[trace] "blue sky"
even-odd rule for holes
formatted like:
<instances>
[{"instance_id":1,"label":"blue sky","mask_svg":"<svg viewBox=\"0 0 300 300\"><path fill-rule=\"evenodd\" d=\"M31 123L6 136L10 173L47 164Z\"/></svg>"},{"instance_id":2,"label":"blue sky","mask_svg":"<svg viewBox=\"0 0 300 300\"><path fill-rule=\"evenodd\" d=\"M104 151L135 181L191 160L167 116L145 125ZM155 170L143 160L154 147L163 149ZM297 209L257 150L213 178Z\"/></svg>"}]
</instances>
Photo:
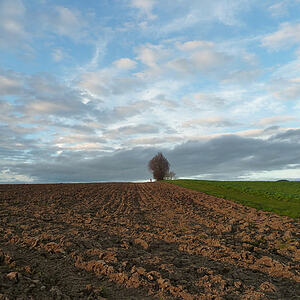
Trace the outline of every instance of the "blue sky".
<instances>
[{"instance_id":1,"label":"blue sky","mask_svg":"<svg viewBox=\"0 0 300 300\"><path fill-rule=\"evenodd\" d=\"M159 150L164 153L178 177L217 179L300 179L300 128L299 124L300 92L300 1L217 0L213 1L172 0L92 0L86 1L0 0L0 182L59 182L144 180L151 176L147 169L147 163Z\"/></svg>"}]
</instances>

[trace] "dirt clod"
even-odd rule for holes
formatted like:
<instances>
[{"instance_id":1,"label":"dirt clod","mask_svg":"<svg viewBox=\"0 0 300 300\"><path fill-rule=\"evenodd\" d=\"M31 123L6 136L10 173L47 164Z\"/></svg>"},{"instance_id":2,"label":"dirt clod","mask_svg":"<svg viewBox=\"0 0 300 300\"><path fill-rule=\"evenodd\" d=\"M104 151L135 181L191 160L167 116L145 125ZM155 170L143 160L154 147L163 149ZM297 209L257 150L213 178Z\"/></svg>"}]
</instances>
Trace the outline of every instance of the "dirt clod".
<instances>
[{"instance_id":1,"label":"dirt clod","mask_svg":"<svg viewBox=\"0 0 300 300\"><path fill-rule=\"evenodd\" d=\"M10 280L16 282L18 282L19 278L19 274L16 272L11 272L7 274L6 277Z\"/></svg>"}]
</instances>

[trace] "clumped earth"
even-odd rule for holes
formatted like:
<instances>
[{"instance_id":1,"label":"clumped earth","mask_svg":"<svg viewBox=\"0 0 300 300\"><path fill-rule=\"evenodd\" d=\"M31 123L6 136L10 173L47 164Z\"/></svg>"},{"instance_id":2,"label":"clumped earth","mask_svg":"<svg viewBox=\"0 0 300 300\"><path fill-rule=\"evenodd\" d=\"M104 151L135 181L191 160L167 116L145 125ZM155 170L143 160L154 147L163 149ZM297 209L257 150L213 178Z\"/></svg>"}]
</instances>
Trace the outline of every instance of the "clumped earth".
<instances>
[{"instance_id":1,"label":"clumped earth","mask_svg":"<svg viewBox=\"0 0 300 300\"><path fill-rule=\"evenodd\" d=\"M0 299L139 299L183 299L187 300L208 299L300 299L300 225L299 221L254 209L226 200L162 182L149 183L54 184L40 185L0 185Z\"/></svg>"}]
</instances>

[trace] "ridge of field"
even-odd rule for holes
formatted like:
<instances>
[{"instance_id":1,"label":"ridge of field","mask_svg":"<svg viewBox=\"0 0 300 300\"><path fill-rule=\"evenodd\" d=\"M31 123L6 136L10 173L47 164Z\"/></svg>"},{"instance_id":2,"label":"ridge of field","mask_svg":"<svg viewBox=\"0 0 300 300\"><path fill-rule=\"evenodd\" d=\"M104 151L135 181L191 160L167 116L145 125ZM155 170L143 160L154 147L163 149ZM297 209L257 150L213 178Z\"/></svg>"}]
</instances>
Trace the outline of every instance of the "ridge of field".
<instances>
[{"instance_id":1,"label":"ridge of field","mask_svg":"<svg viewBox=\"0 0 300 300\"><path fill-rule=\"evenodd\" d=\"M237 202L250 207L265 211L273 212L283 216L288 216L294 218L300 218L300 181L279 181L275 182L269 181L220 181L200 180L181 179L177 180L166 180L167 182L186 188L206 193L218 197Z\"/></svg>"}]
</instances>

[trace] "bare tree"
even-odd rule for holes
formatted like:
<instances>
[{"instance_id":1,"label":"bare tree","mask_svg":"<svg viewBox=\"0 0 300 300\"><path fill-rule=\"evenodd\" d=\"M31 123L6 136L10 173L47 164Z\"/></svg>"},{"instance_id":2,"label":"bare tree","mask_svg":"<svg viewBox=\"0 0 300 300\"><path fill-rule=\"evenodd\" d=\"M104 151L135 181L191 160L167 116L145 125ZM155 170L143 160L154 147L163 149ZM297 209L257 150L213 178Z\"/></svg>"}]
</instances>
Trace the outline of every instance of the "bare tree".
<instances>
[{"instance_id":1,"label":"bare tree","mask_svg":"<svg viewBox=\"0 0 300 300\"><path fill-rule=\"evenodd\" d=\"M172 180L175 179L176 175L176 173L172 171L170 171L170 173L169 171L167 175L166 173L166 179Z\"/></svg>"},{"instance_id":2,"label":"bare tree","mask_svg":"<svg viewBox=\"0 0 300 300\"><path fill-rule=\"evenodd\" d=\"M169 171L170 165L168 161L163 155L161 152L157 152L159 153L151 159L148 164L149 171L150 170L153 174L153 178L155 178L157 180L163 180L169 173Z\"/></svg>"}]
</instances>

